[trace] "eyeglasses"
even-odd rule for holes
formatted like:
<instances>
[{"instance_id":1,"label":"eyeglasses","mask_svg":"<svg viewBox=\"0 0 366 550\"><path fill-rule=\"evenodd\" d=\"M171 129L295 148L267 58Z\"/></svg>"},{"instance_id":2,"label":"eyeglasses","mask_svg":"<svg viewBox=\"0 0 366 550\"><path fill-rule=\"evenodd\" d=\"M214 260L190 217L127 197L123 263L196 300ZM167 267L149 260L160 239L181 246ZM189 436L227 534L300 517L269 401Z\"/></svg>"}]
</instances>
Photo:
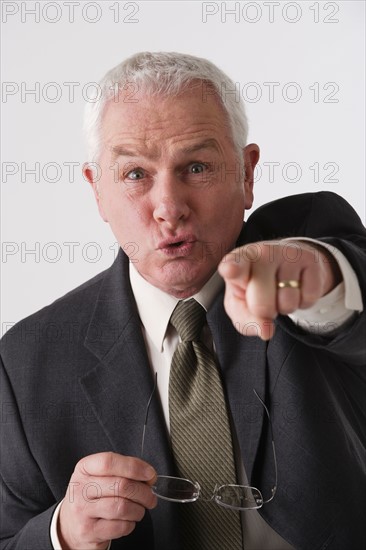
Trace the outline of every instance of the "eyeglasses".
<instances>
[{"instance_id":1,"label":"eyeglasses","mask_svg":"<svg viewBox=\"0 0 366 550\"><path fill-rule=\"evenodd\" d=\"M211 498L207 499L202 497L200 484L184 478L161 475L158 475L155 483L151 488L153 493L159 498L173 502L182 503L192 503L198 500L213 501L220 506L226 508L236 510L241 510L258 509L273 500L277 489L277 480L278 476L276 455L273 434L273 428L269 412L265 404L254 388L254 393L264 408L268 418L271 434L272 449L275 474L275 481L271 491L271 496L265 501L260 490L254 487L240 485L228 484L222 485L216 484ZM141 450L141 457L143 457L144 445L149 411L152 399L157 387L157 374L156 372L153 390L148 400L142 437Z\"/></svg>"}]
</instances>

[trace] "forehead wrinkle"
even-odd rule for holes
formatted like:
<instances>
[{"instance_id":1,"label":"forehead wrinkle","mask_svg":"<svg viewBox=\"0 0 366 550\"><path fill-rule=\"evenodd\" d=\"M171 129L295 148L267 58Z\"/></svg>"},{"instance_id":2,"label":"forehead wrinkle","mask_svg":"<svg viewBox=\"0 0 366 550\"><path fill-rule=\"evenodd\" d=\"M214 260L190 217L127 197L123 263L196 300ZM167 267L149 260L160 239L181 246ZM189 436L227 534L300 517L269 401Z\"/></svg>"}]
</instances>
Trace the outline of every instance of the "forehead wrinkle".
<instances>
[{"instance_id":1,"label":"forehead wrinkle","mask_svg":"<svg viewBox=\"0 0 366 550\"><path fill-rule=\"evenodd\" d=\"M190 127L180 131L175 130L169 135L162 137L153 136L152 139L157 141L159 146L164 150L166 149L172 152L174 155L179 154L188 154L199 149L216 149L216 151L222 151L219 140L220 137L225 135L221 125L205 121L203 122L197 122Z\"/></svg>"},{"instance_id":2,"label":"forehead wrinkle","mask_svg":"<svg viewBox=\"0 0 366 550\"><path fill-rule=\"evenodd\" d=\"M112 159L116 159L121 156L124 157L142 157L153 160L159 158L159 154L156 148L150 149L146 147L146 143L142 141L145 145L137 143L131 144L133 143L120 144L110 147L112 155Z\"/></svg>"},{"instance_id":3,"label":"forehead wrinkle","mask_svg":"<svg viewBox=\"0 0 366 550\"><path fill-rule=\"evenodd\" d=\"M165 127L161 122L152 124L148 127L140 128L138 124L132 131L118 132L114 139L111 135L110 140L116 145L110 145L109 149L114 160L120 156L133 157L142 157L150 160L158 160L163 156L168 153L175 157L192 153L199 150L214 150L223 153L219 137L226 134L222 121L217 120L213 121L201 120L203 121L196 121L188 127L180 131L176 128ZM185 141L189 144L184 145Z\"/></svg>"},{"instance_id":4,"label":"forehead wrinkle","mask_svg":"<svg viewBox=\"0 0 366 550\"><path fill-rule=\"evenodd\" d=\"M135 157L142 157L154 159L159 157L159 138L152 139L143 134L145 132L136 133L132 134L131 132L118 132L118 133L109 137L109 144L108 148L111 152L112 158L116 159L120 156Z\"/></svg>"}]
</instances>

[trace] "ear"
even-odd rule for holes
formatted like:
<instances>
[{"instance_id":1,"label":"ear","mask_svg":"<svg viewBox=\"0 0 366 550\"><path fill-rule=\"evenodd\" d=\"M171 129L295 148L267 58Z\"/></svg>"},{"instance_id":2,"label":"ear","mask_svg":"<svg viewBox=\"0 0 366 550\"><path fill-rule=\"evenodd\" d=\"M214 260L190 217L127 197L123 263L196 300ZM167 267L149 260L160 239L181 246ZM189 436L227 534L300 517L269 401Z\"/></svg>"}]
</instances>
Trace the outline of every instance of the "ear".
<instances>
[{"instance_id":1,"label":"ear","mask_svg":"<svg viewBox=\"0 0 366 550\"><path fill-rule=\"evenodd\" d=\"M253 193L254 179L254 173L255 167L259 159L260 151L258 145L254 144L249 144L244 148L243 152L245 173L244 187L245 193L245 209L250 209L253 203L254 197Z\"/></svg>"},{"instance_id":2,"label":"ear","mask_svg":"<svg viewBox=\"0 0 366 550\"><path fill-rule=\"evenodd\" d=\"M105 222L109 222L103 208L99 189L98 188L98 183L100 178L98 173L95 173L95 169L93 167L94 163L84 163L82 170L85 180L88 181L92 188L97 204L100 215Z\"/></svg>"}]
</instances>

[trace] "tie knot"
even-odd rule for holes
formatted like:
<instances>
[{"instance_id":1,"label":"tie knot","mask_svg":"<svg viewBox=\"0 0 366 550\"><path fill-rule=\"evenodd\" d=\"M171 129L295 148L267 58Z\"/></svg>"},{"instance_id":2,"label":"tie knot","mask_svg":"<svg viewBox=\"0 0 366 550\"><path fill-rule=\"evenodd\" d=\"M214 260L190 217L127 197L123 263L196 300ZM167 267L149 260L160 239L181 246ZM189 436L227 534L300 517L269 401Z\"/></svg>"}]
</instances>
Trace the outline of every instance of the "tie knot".
<instances>
[{"instance_id":1,"label":"tie knot","mask_svg":"<svg viewBox=\"0 0 366 550\"><path fill-rule=\"evenodd\" d=\"M170 320L170 322L174 327L183 341L198 341L206 317L206 313L203 307L194 299L191 299L187 301L179 301L172 314Z\"/></svg>"}]
</instances>

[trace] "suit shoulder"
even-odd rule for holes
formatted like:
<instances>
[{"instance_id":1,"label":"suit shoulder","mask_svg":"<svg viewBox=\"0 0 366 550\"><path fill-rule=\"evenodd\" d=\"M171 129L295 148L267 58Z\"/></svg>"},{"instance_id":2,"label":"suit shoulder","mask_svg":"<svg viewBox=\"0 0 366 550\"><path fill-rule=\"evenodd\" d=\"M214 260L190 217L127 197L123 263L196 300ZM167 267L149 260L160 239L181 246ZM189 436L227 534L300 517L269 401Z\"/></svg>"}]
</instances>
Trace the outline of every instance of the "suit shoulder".
<instances>
[{"instance_id":1,"label":"suit shoulder","mask_svg":"<svg viewBox=\"0 0 366 550\"><path fill-rule=\"evenodd\" d=\"M94 294L97 292L103 281L107 272L108 272L110 268L108 268L94 276L90 279L79 285L62 296L56 299L53 303L46 307L51 307L58 304L62 302L68 303L69 301L73 301L83 299L86 294Z\"/></svg>"},{"instance_id":2,"label":"suit shoulder","mask_svg":"<svg viewBox=\"0 0 366 550\"><path fill-rule=\"evenodd\" d=\"M247 243L257 240L261 240L299 236L308 236L314 238L320 238L324 236L334 236L352 233L364 233L365 230L358 215L351 205L342 197L334 192L320 191L320 192L292 195L269 202L257 208L250 216L245 226L245 235Z\"/></svg>"}]
</instances>

